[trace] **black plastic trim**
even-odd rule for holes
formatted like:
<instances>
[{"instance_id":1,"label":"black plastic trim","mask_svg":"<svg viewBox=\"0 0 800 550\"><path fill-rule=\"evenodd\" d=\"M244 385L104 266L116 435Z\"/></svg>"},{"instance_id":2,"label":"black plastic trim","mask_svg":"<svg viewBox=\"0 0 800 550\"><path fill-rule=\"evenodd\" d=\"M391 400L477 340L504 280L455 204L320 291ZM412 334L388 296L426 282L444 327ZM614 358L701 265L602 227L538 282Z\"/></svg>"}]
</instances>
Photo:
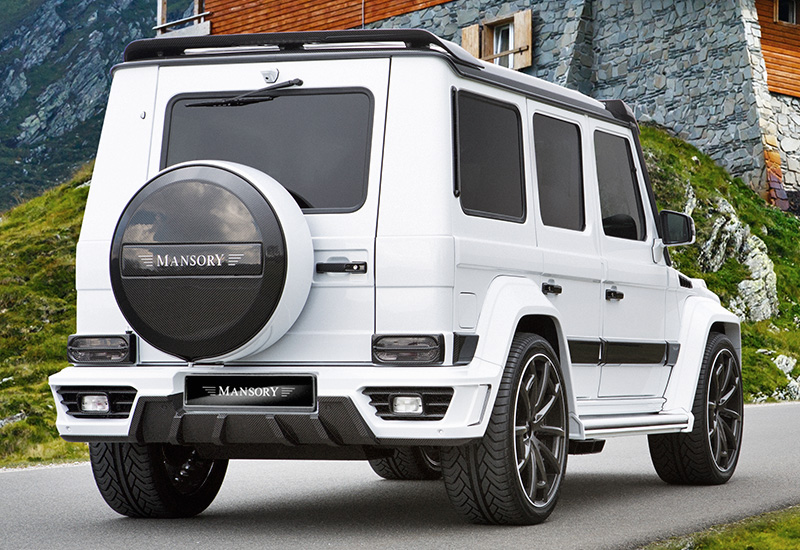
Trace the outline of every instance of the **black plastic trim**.
<instances>
[{"instance_id":1,"label":"black plastic trim","mask_svg":"<svg viewBox=\"0 0 800 550\"><path fill-rule=\"evenodd\" d=\"M633 342L600 340L568 340L571 363L586 365L603 365L607 364L620 365L637 365L674 366L681 348L680 343L670 342Z\"/></svg>"},{"instance_id":2,"label":"black plastic trim","mask_svg":"<svg viewBox=\"0 0 800 550\"><path fill-rule=\"evenodd\" d=\"M568 344L571 361L574 364L599 364L602 357L602 341L591 341L569 340Z\"/></svg>"},{"instance_id":3,"label":"black plastic trim","mask_svg":"<svg viewBox=\"0 0 800 550\"><path fill-rule=\"evenodd\" d=\"M128 418L137 394L136 388L125 386L63 386L56 389L62 403L67 409L67 414L76 418ZM108 396L110 408L109 413L84 412L80 410L80 396L85 395L102 395Z\"/></svg>"},{"instance_id":4,"label":"black plastic trim","mask_svg":"<svg viewBox=\"0 0 800 550\"><path fill-rule=\"evenodd\" d=\"M474 357L477 347L479 339L479 336L475 334L462 334L454 333L454 341L453 364L456 365L465 365L470 363Z\"/></svg>"},{"instance_id":5,"label":"black plastic trim","mask_svg":"<svg viewBox=\"0 0 800 550\"><path fill-rule=\"evenodd\" d=\"M319 397L317 413L270 413L246 411L242 412L232 408L222 408L206 411L188 410L184 407L182 393L164 397L144 397L140 399L134 412L128 437L115 439L144 443L161 443L226 446L275 445L281 447L290 446L321 445L332 447L347 445L375 445L379 442L361 417L353 402L347 397Z\"/></svg>"},{"instance_id":6,"label":"black plastic trim","mask_svg":"<svg viewBox=\"0 0 800 550\"><path fill-rule=\"evenodd\" d=\"M302 50L308 45L324 45L387 42L403 42L408 49L420 49L427 50L431 46L436 46L445 52L453 62L469 67L481 68L480 63L473 57L462 50L454 48L430 32L419 29L372 29L366 30L323 31L247 34L145 39L134 41L127 46L124 53L124 62L185 56L190 49L198 49L256 47L276 47L281 51L293 51Z\"/></svg>"},{"instance_id":7,"label":"black plastic trim","mask_svg":"<svg viewBox=\"0 0 800 550\"><path fill-rule=\"evenodd\" d=\"M436 421L444 418L454 394L454 389L450 387L367 387L361 392L370 398L370 405L376 409L375 415L385 420L430 421ZM395 413L391 411L391 398L398 395L416 395L421 397L423 402L423 414L415 416Z\"/></svg>"},{"instance_id":8,"label":"black plastic trim","mask_svg":"<svg viewBox=\"0 0 800 550\"><path fill-rule=\"evenodd\" d=\"M445 344L443 334L436 335L426 334L380 334L372 336L372 355L373 363L377 365L408 366L417 366L438 365L443 363L445 352ZM390 338L392 337L427 337L436 339L438 347L438 353L437 358L433 361L422 361L418 362L402 361L394 362L382 361L376 356L376 343L383 338Z\"/></svg>"}]
</instances>

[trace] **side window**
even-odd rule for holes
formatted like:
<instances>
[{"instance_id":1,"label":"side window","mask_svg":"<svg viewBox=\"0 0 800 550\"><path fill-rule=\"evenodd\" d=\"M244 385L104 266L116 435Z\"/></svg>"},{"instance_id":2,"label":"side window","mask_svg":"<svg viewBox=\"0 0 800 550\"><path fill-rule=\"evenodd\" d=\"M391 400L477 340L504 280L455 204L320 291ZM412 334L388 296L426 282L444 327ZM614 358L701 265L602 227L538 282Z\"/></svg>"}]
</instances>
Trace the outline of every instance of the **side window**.
<instances>
[{"instance_id":1,"label":"side window","mask_svg":"<svg viewBox=\"0 0 800 550\"><path fill-rule=\"evenodd\" d=\"M603 227L605 234L612 237L634 240L645 240L645 229L643 209L629 142L625 138L597 131L594 139L598 181Z\"/></svg>"},{"instance_id":2,"label":"side window","mask_svg":"<svg viewBox=\"0 0 800 550\"><path fill-rule=\"evenodd\" d=\"M585 223L580 129L577 125L544 115L535 114L533 118L534 136L534 145L536 160L540 214L545 225L574 230L583 231Z\"/></svg>"},{"instance_id":3,"label":"side window","mask_svg":"<svg viewBox=\"0 0 800 550\"><path fill-rule=\"evenodd\" d=\"M521 122L519 113L515 106L465 92L457 92L455 114L456 188L464 212L471 215L524 222L525 214L524 177Z\"/></svg>"}]
</instances>

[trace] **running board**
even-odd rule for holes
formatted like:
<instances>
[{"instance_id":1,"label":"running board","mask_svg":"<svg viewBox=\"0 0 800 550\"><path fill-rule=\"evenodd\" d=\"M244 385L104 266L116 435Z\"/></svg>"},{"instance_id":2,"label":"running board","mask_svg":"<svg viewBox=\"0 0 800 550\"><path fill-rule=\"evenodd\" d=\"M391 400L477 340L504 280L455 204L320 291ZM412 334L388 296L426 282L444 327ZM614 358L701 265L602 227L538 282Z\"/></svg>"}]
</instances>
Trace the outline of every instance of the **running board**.
<instances>
[{"instance_id":1,"label":"running board","mask_svg":"<svg viewBox=\"0 0 800 550\"><path fill-rule=\"evenodd\" d=\"M584 428L585 439L598 439L619 436L639 434L652 434L678 432L689 428L691 419L689 413L675 413L642 414L634 415L585 416L580 418Z\"/></svg>"}]
</instances>

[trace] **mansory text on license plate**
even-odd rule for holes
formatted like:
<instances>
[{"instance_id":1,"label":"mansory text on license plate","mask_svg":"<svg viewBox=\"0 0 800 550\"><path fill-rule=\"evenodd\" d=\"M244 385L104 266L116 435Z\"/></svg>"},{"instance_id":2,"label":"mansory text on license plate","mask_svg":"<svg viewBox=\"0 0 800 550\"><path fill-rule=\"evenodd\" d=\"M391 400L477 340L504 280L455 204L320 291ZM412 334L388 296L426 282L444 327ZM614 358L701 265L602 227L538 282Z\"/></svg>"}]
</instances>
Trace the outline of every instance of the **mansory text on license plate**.
<instances>
[{"instance_id":1,"label":"mansory text on license plate","mask_svg":"<svg viewBox=\"0 0 800 550\"><path fill-rule=\"evenodd\" d=\"M315 409L315 378L310 375L191 375L186 377L185 394L185 405L190 406L238 407L266 407L278 409L311 410Z\"/></svg>"}]
</instances>

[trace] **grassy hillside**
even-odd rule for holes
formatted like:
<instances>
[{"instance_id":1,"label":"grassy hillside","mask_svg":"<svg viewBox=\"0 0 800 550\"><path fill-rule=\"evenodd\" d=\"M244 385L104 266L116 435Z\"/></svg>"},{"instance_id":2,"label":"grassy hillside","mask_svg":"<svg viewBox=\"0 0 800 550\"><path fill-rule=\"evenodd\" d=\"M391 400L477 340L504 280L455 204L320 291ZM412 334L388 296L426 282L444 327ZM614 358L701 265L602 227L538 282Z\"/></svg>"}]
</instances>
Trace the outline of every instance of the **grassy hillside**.
<instances>
[{"instance_id":1,"label":"grassy hillside","mask_svg":"<svg viewBox=\"0 0 800 550\"><path fill-rule=\"evenodd\" d=\"M643 127L642 142L651 178L660 208L683 211L687 200L687 182L693 188L697 203L692 214L698 232L697 243L692 246L671 249L674 265L688 276L703 278L710 289L718 294L726 307L737 294L737 284L750 274L735 258L728 258L720 270L714 273L703 271L699 265L700 245L707 240L715 217L715 202L721 196L734 207L741 221L749 225L751 233L761 238L767 246L777 278L780 315L765 321L743 324L743 374L746 397L770 396L776 389L784 388L788 382L786 376L776 367L771 358L781 354L800 359L800 247L798 243L800 219L767 205L739 179L734 179L695 148L654 128ZM800 368L795 368L791 376L800 377Z\"/></svg>"},{"instance_id":2,"label":"grassy hillside","mask_svg":"<svg viewBox=\"0 0 800 550\"><path fill-rule=\"evenodd\" d=\"M0 422L7 421L0 429L0 466L43 461L80 459L86 457L86 445L65 443L58 438L54 427L55 413L46 378L66 366L65 349L66 339L75 329L74 257L76 244L88 190L86 184L92 171L87 166L73 180L2 215L0 226Z\"/></svg>"},{"instance_id":3,"label":"grassy hillside","mask_svg":"<svg viewBox=\"0 0 800 550\"><path fill-rule=\"evenodd\" d=\"M55 413L46 377L66 366L65 343L75 326L74 253L91 171L87 166L72 181L3 214L0 227L0 407L0 466L86 458L86 447L81 444L67 444L58 438L54 427ZM687 200L687 183L691 185L697 203L693 213L698 229L698 244L673 250L675 265L689 276L704 278L726 305L736 296L738 284L749 272L734 259L728 259L716 273L703 273L698 264L701 243L706 240L714 220L714 205L719 196L725 198L768 248L778 280L779 315L771 320L743 324L745 390L749 399L762 398L787 385L787 378L770 360L779 353L800 359L800 248L798 244L800 220L768 206L739 180L734 180L696 149L655 129L643 128L643 146L660 207L683 210ZM799 367L791 375L800 376Z\"/></svg>"}]
</instances>

